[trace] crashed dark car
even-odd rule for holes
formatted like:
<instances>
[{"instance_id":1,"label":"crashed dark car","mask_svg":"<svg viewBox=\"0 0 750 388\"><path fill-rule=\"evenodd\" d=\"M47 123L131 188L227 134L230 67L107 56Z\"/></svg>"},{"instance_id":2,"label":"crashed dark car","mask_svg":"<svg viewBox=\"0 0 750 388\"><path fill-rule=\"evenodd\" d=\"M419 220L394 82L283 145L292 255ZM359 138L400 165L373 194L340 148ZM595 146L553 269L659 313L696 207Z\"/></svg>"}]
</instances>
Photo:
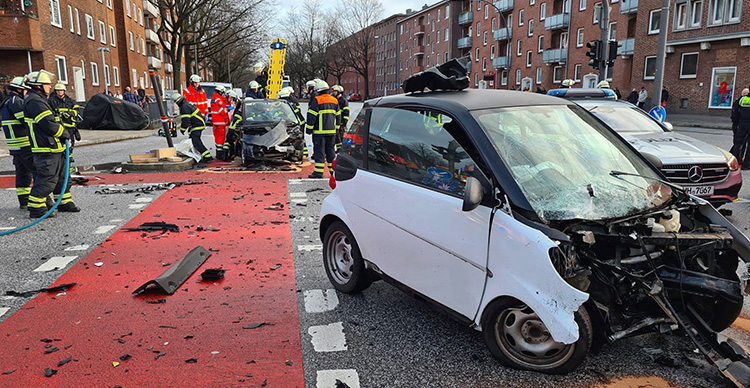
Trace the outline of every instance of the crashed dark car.
<instances>
[{"instance_id":1,"label":"crashed dark car","mask_svg":"<svg viewBox=\"0 0 750 388\"><path fill-rule=\"evenodd\" d=\"M744 282L736 275L740 262L750 260L750 241L709 203L673 184L627 141L575 103L544 95L492 90L447 90L456 80L428 87L432 92L415 92L367 101L344 137L344 145L336 160L332 191L322 204L319 233L323 246L323 264L332 286L344 293L362 292L375 280L382 279L433 304L466 325L481 331L492 354L506 366L546 373L567 373L577 368L593 346L650 331L683 330L723 374L742 387L750 383L750 361L743 347L718 333L731 325L742 311Z\"/></svg>"},{"instance_id":2,"label":"crashed dark car","mask_svg":"<svg viewBox=\"0 0 750 388\"><path fill-rule=\"evenodd\" d=\"M242 133L242 161L244 166L249 166L271 162L298 162L302 160L304 144L304 129L296 117L290 104L283 100L271 100L245 99L242 111L243 120L239 127Z\"/></svg>"}]
</instances>

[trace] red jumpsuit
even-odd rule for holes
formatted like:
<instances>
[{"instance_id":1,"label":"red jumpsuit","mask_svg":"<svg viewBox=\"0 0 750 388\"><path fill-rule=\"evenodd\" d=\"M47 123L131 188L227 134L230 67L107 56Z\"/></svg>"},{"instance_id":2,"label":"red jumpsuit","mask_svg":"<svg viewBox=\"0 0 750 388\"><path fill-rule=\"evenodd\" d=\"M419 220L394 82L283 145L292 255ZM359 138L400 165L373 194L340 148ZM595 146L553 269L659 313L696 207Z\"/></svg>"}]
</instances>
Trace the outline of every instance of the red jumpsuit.
<instances>
[{"instance_id":1,"label":"red jumpsuit","mask_svg":"<svg viewBox=\"0 0 750 388\"><path fill-rule=\"evenodd\" d=\"M196 106L205 120L208 112L208 101L205 92L201 87L197 91L192 84L183 92L183 94L186 100Z\"/></svg>"},{"instance_id":2,"label":"red jumpsuit","mask_svg":"<svg viewBox=\"0 0 750 388\"><path fill-rule=\"evenodd\" d=\"M215 93L211 103L211 116L213 128L213 132L215 139L215 144L217 152L217 159L223 160L226 159L226 153L223 148L226 134L226 129L229 124L228 104L226 98L218 93Z\"/></svg>"}]
</instances>

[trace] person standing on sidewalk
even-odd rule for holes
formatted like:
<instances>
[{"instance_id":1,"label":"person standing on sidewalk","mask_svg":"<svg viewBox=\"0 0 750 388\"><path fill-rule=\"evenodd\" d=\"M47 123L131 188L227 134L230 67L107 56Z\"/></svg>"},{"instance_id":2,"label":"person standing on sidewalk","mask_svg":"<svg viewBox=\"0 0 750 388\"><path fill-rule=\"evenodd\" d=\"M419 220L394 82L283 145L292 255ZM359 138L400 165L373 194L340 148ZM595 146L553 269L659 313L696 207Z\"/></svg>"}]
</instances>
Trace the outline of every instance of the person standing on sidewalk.
<instances>
[{"instance_id":1,"label":"person standing on sidewalk","mask_svg":"<svg viewBox=\"0 0 750 388\"><path fill-rule=\"evenodd\" d=\"M202 132L205 128L205 120L199 109L191 103L182 95L174 92L171 97L173 103L179 106L181 121L181 132L183 133L187 130L193 146L200 154L202 163L207 163L213 160L210 151L206 148L201 139Z\"/></svg>"},{"instance_id":2,"label":"person standing on sidewalk","mask_svg":"<svg viewBox=\"0 0 750 388\"><path fill-rule=\"evenodd\" d=\"M324 173L327 160L329 172L333 175L333 162L335 155L335 149L334 144L337 128L340 126L341 118L337 99L329 94L329 85L323 80L317 82L315 89L317 95L310 100L307 113L306 128L306 134L313 134L313 157L315 161L314 172L307 177L312 178L322 178Z\"/></svg>"},{"instance_id":3,"label":"person standing on sidewalk","mask_svg":"<svg viewBox=\"0 0 750 388\"><path fill-rule=\"evenodd\" d=\"M63 186L64 182L69 175L69 171L65 169L66 158L65 153L67 142L72 136L55 115L47 100L48 95L52 88L52 80L55 75L41 69L26 76L26 83L31 87L24 99L24 119L29 130L31 147L37 172L29 198L28 206L30 213L30 218L39 218L47 212L46 198L51 192L55 201L62 197L60 204L57 209L62 212L79 212L80 210L73 201L70 193L71 181L67 178L67 185Z\"/></svg>"},{"instance_id":4,"label":"person standing on sidewalk","mask_svg":"<svg viewBox=\"0 0 750 388\"><path fill-rule=\"evenodd\" d=\"M140 107L142 107L142 104L137 94L133 92L130 86L125 87L125 93L122 98L126 101L130 102L139 106Z\"/></svg>"},{"instance_id":5,"label":"person standing on sidewalk","mask_svg":"<svg viewBox=\"0 0 750 388\"><path fill-rule=\"evenodd\" d=\"M648 97L648 93L645 88L646 87L642 86L638 95L638 107L642 109L645 109L645 104Z\"/></svg>"},{"instance_id":6,"label":"person standing on sidewalk","mask_svg":"<svg viewBox=\"0 0 750 388\"><path fill-rule=\"evenodd\" d=\"M15 77L8 86L10 93L0 107L0 116L4 133L8 144L9 151L13 158L13 164L15 168L15 177L16 191L20 209L26 210L31 189L31 183L36 171L33 160L28 130L24 123L24 100L25 91L29 89L24 83L23 77Z\"/></svg>"}]
</instances>

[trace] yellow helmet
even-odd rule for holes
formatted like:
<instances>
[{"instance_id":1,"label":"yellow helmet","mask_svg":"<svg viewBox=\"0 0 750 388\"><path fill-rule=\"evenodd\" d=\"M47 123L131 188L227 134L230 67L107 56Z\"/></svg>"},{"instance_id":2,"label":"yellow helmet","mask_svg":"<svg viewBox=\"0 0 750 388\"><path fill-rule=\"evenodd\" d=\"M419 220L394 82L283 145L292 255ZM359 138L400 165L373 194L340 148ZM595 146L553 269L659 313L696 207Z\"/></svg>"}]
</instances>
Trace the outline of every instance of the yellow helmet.
<instances>
[{"instance_id":1,"label":"yellow helmet","mask_svg":"<svg viewBox=\"0 0 750 388\"><path fill-rule=\"evenodd\" d=\"M25 83L29 85L35 85L52 84L54 79L55 75L45 70L41 70L39 71L35 71L28 74L25 78Z\"/></svg>"},{"instance_id":2,"label":"yellow helmet","mask_svg":"<svg viewBox=\"0 0 750 388\"><path fill-rule=\"evenodd\" d=\"M29 89L29 87L24 84L24 77L18 76L19 77L14 77L10 83L10 86L19 89Z\"/></svg>"},{"instance_id":3,"label":"yellow helmet","mask_svg":"<svg viewBox=\"0 0 750 388\"><path fill-rule=\"evenodd\" d=\"M59 81L56 85L55 83L54 90L56 91L61 90L65 91L66 89L66 85L60 82Z\"/></svg>"}]
</instances>

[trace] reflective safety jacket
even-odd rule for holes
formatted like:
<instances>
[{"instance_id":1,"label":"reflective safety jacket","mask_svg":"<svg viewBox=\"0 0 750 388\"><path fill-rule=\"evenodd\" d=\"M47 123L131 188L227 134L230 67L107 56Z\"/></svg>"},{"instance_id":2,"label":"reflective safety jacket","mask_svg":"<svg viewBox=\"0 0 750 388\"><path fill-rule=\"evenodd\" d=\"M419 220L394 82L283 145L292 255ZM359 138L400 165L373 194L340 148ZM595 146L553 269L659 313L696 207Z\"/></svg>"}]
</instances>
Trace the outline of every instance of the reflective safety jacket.
<instances>
[{"instance_id":1,"label":"reflective safety jacket","mask_svg":"<svg viewBox=\"0 0 750 388\"><path fill-rule=\"evenodd\" d=\"M229 117L228 113L227 102L225 98L219 94L215 93L211 103L211 120L214 126L225 126L229 125Z\"/></svg>"},{"instance_id":2,"label":"reflective safety jacket","mask_svg":"<svg viewBox=\"0 0 750 388\"><path fill-rule=\"evenodd\" d=\"M75 128L75 124L74 117L77 116L79 107L75 100L66 95L62 98L58 97L56 93L51 95L48 101L50 105L56 113L56 114L60 119L63 125L67 128Z\"/></svg>"},{"instance_id":3,"label":"reflective safety jacket","mask_svg":"<svg viewBox=\"0 0 750 388\"><path fill-rule=\"evenodd\" d=\"M346 97L342 94L337 98L338 100L338 105L339 109L341 112L341 124L342 126L346 126L349 120L350 109Z\"/></svg>"},{"instance_id":4,"label":"reflective safety jacket","mask_svg":"<svg viewBox=\"0 0 750 388\"><path fill-rule=\"evenodd\" d=\"M739 107L737 115L737 120L740 127L745 129L750 128L750 97L744 96L739 99Z\"/></svg>"},{"instance_id":5,"label":"reflective safety jacket","mask_svg":"<svg viewBox=\"0 0 750 388\"><path fill-rule=\"evenodd\" d=\"M310 100L307 115L306 132L315 135L334 135L341 122L341 113L338 107L338 100L334 97L327 93L318 95Z\"/></svg>"},{"instance_id":6,"label":"reflective safety jacket","mask_svg":"<svg viewBox=\"0 0 750 388\"><path fill-rule=\"evenodd\" d=\"M237 126L241 124L243 120L243 103L239 102L237 106L234 110L229 127L231 129L237 131Z\"/></svg>"},{"instance_id":7,"label":"reflective safety jacket","mask_svg":"<svg viewBox=\"0 0 750 388\"><path fill-rule=\"evenodd\" d=\"M181 121L181 129L187 129L189 133L205 129L205 121L199 109L194 105L186 100L182 100L179 104L180 113Z\"/></svg>"},{"instance_id":8,"label":"reflective safety jacket","mask_svg":"<svg viewBox=\"0 0 750 388\"><path fill-rule=\"evenodd\" d=\"M70 138L70 135L53 111L42 91L33 89L28 91L24 99L24 117L26 125L29 131L29 137L33 153L60 153L65 151L65 146L64 141Z\"/></svg>"},{"instance_id":9,"label":"reflective safety jacket","mask_svg":"<svg viewBox=\"0 0 750 388\"><path fill-rule=\"evenodd\" d=\"M196 106L204 117L207 115L209 107L205 91L200 87L197 91L191 84L183 93L187 101L191 103Z\"/></svg>"},{"instance_id":10,"label":"reflective safety jacket","mask_svg":"<svg viewBox=\"0 0 750 388\"><path fill-rule=\"evenodd\" d=\"M30 143L28 129L24 122L24 104L23 97L16 92L11 92L0 108L0 116L4 133L8 144L9 150L11 154L19 154L23 152L30 152Z\"/></svg>"}]
</instances>

